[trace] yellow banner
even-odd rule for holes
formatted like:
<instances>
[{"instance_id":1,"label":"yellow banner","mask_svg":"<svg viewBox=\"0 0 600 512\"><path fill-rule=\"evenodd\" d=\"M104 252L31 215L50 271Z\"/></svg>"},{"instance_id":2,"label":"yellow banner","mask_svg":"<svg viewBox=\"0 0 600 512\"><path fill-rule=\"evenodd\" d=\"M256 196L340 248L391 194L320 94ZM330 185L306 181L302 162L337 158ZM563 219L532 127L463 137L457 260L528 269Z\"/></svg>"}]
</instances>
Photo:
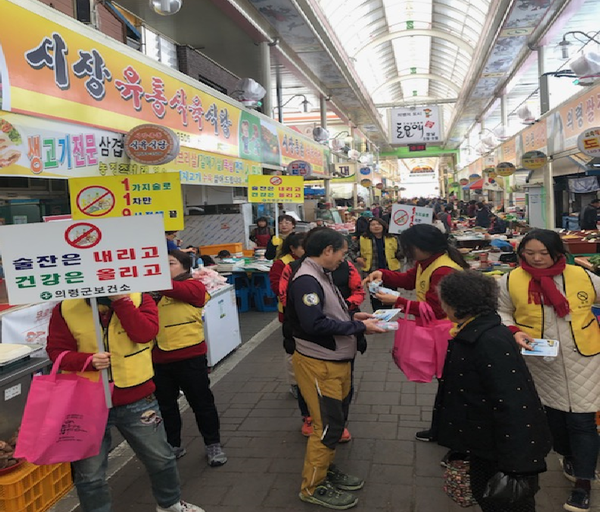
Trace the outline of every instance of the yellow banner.
<instances>
[{"instance_id":1,"label":"yellow banner","mask_svg":"<svg viewBox=\"0 0 600 512\"><path fill-rule=\"evenodd\" d=\"M254 203L304 203L304 180L302 177L282 176L248 176L248 194L249 202Z\"/></svg>"},{"instance_id":2,"label":"yellow banner","mask_svg":"<svg viewBox=\"0 0 600 512\"><path fill-rule=\"evenodd\" d=\"M2 86L0 97L0 110L65 121L86 126L124 133L140 124L153 123L171 128L176 132L183 147L279 166L297 159L309 160L316 175L327 175L326 151L322 146L305 137L238 106L234 102L216 92L210 94L194 84L193 79L153 61L149 58L39 3L28 0L0 0L0 82Z\"/></svg>"},{"instance_id":3,"label":"yellow banner","mask_svg":"<svg viewBox=\"0 0 600 512\"><path fill-rule=\"evenodd\" d=\"M77 220L85 220L105 218L154 214L163 216L165 228L167 231L184 229L183 205L180 181L176 173L158 173L160 174L111 177L73 178L69 180L69 185L72 219Z\"/></svg>"}]
</instances>

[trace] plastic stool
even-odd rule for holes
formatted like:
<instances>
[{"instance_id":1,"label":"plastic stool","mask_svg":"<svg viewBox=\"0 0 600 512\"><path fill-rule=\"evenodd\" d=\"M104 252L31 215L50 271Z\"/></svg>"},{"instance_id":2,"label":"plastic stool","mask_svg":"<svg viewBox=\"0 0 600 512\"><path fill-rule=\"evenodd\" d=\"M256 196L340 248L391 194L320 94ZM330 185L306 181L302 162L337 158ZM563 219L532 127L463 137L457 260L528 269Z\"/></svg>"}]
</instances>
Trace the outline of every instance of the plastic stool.
<instances>
[{"instance_id":1,"label":"plastic stool","mask_svg":"<svg viewBox=\"0 0 600 512\"><path fill-rule=\"evenodd\" d=\"M246 275L241 273L233 273L227 277L227 282L233 285L235 289L236 301L238 309L238 312L246 312L250 310L250 295L251 297L250 283Z\"/></svg>"},{"instance_id":2,"label":"plastic stool","mask_svg":"<svg viewBox=\"0 0 600 512\"><path fill-rule=\"evenodd\" d=\"M251 288L255 306L258 311L263 312L273 312L278 310L278 299L271 289L269 279L267 274L257 273L253 273L252 276Z\"/></svg>"}]
</instances>

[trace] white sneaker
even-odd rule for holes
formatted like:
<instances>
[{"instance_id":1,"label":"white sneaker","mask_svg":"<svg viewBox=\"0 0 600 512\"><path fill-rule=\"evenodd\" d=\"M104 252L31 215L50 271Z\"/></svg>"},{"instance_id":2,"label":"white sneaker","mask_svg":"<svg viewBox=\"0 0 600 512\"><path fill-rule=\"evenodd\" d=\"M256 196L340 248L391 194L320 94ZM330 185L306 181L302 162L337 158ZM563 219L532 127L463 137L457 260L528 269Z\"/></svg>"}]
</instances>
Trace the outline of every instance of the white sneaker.
<instances>
[{"instance_id":1,"label":"white sneaker","mask_svg":"<svg viewBox=\"0 0 600 512\"><path fill-rule=\"evenodd\" d=\"M156 512L206 512L202 508L192 504L182 501L174 504L167 508L162 507L157 505Z\"/></svg>"}]
</instances>

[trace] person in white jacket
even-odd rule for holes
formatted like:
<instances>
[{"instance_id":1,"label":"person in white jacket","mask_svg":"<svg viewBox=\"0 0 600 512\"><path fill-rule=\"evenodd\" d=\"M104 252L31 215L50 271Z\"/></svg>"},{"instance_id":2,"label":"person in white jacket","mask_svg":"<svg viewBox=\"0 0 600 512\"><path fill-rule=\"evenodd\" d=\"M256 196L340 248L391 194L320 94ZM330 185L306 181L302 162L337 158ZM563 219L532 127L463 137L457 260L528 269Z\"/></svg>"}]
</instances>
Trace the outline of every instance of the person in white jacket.
<instances>
[{"instance_id":1,"label":"person in white jacket","mask_svg":"<svg viewBox=\"0 0 600 512\"><path fill-rule=\"evenodd\" d=\"M545 406L548 422L552 433L554 450L562 456L564 475L575 484L564 506L565 510L573 512L588 511L590 507L590 489L595 473L600 444L595 422L595 413L600 410L600 328L590 308L600 298L600 277L580 267L566 264L566 250L558 234L551 230L536 229L526 234L519 247L520 266L500 280L499 312L503 321L513 332L516 343L530 351L535 339L559 340L559 353L555 358L530 356L526 359L542 402Z\"/></svg>"}]
</instances>

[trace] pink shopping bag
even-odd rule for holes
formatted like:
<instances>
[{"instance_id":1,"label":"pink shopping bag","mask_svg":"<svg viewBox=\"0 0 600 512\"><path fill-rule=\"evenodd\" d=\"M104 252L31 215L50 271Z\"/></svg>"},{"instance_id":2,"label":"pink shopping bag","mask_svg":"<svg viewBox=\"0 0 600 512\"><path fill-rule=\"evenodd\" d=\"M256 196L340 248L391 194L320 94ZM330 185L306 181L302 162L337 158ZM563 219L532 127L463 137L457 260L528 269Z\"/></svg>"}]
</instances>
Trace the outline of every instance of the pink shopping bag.
<instances>
[{"instance_id":1,"label":"pink shopping bag","mask_svg":"<svg viewBox=\"0 0 600 512\"><path fill-rule=\"evenodd\" d=\"M431 382L434 376L441 377L451 329L453 323L447 319L437 320L431 308L426 302L419 302L420 319L414 320L409 320L406 313L398 322L400 326L396 332L394 345L392 353L394 361L410 381L417 382ZM406 312L410 307L410 300L406 306Z\"/></svg>"},{"instance_id":2,"label":"pink shopping bag","mask_svg":"<svg viewBox=\"0 0 600 512\"><path fill-rule=\"evenodd\" d=\"M75 374L57 374L61 360L67 352L62 352L53 365L50 375L33 376L17 441L15 452L15 458L24 458L29 462L40 465L75 461L94 456L99 453L107 422L109 412L105 400L102 380L95 382ZM83 366L82 371L91 363L91 355Z\"/></svg>"}]
</instances>

